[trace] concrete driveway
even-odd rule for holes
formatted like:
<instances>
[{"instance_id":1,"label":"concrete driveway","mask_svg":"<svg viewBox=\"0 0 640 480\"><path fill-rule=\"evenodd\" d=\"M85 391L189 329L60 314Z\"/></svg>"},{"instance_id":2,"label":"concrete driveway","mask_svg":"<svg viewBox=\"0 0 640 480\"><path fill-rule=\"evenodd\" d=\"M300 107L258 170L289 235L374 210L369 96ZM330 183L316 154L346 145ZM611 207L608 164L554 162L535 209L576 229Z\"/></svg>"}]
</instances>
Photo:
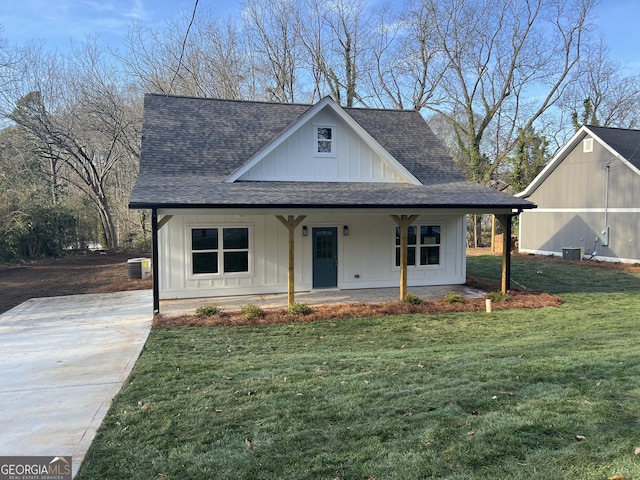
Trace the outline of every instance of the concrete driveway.
<instances>
[{"instance_id":1,"label":"concrete driveway","mask_svg":"<svg viewBox=\"0 0 640 480\"><path fill-rule=\"evenodd\" d=\"M73 456L73 475L75 475L110 405L112 398L118 393L137 359L148 336L152 320L152 291L125 292L31 299L0 316L0 456Z\"/></svg>"}]
</instances>

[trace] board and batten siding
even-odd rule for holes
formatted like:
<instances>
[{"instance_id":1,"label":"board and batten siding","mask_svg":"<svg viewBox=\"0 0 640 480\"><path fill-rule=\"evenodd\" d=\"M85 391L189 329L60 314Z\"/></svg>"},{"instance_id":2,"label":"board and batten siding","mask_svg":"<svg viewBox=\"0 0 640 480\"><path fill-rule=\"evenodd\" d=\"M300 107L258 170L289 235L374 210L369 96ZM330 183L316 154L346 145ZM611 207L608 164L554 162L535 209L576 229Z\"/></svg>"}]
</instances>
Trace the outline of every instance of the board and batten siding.
<instances>
[{"instance_id":1,"label":"board and batten siding","mask_svg":"<svg viewBox=\"0 0 640 480\"><path fill-rule=\"evenodd\" d=\"M615 156L604 146L594 138L592 152L583 152L583 141L577 144L527 199L538 205L537 209L521 213L520 221L519 246L521 252L562 255L563 248L579 247L586 256L596 252L600 258L623 261L637 261L640 257L640 176ZM608 225L608 245L602 233Z\"/></svg>"},{"instance_id":2,"label":"board and batten siding","mask_svg":"<svg viewBox=\"0 0 640 480\"><path fill-rule=\"evenodd\" d=\"M252 294L283 293L287 291L288 250L288 232L273 215L221 215L199 211L184 212L167 210L158 213L174 215L159 231L159 287L161 299L192 298ZM312 231L313 227L338 227L338 289L398 287L400 274L399 268L395 266L395 224L388 214L376 214L353 212L345 212L338 215L311 214L295 231L295 291L308 291L312 289L312 276L313 272ZM246 227L250 228L249 273L193 276L190 272L190 227L204 228L217 226ZM441 265L424 268L408 268L408 286L460 284L466 282L466 267L464 241L466 226L464 215L445 216L424 214L419 216L415 224L441 225L442 229ZM309 233L305 238L302 234L302 225L306 225ZM349 226L349 236L343 236L343 225Z\"/></svg>"},{"instance_id":3,"label":"board and batten siding","mask_svg":"<svg viewBox=\"0 0 640 480\"><path fill-rule=\"evenodd\" d=\"M262 159L240 177L240 181L322 181L339 182L343 181L354 182L406 182L399 174L396 168L388 163L354 132L350 126L333 112L324 110L303 125L280 145ZM322 156L314 155L314 135L316 126L330 126L333 130L335 156Z\"/></svg>"}]
</instances>

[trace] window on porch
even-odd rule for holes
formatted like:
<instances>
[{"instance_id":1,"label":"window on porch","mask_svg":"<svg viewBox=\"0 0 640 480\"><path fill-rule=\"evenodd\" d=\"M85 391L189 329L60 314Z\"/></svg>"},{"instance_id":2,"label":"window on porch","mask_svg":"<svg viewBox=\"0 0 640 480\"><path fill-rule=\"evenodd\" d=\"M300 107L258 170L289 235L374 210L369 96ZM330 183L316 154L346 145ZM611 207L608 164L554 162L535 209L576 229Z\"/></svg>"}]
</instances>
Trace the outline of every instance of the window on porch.
<instances>
[{"instance_id":1,"label":"window on porch","mask_svg":"<svg viewBox=\"0 0 640 480\"><path fill-rule=\"evenodd\" d=\"M408 231L407 265L415 267L426 267L440 264L441 234L441 225L410 225ZM395 266L400 267L400 226L395 226Z\"/></svg>"},{"instance_id":2,"label":"window on porch","mask_svg":"<svg viewBox=\"0 0 640 480\"><path fill-rule=\"evenodd\" d=\"M249 272L249 229L245 227L213 227L209 228L191 228L191 242L192 274L219 274L245 272Z\"/></svg>"}]
</instances>

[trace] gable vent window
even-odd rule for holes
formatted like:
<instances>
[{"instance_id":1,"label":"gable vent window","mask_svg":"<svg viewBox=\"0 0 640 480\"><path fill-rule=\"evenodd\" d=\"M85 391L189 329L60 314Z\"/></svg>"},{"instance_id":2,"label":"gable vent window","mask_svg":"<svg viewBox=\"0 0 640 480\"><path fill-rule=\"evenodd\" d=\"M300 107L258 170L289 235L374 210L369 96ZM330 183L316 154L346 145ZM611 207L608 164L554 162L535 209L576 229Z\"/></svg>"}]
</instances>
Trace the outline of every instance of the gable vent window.
<instances>
[{"instance_id":1,"label":"gable vent window","mask_svg":"<svg viewBox=\"0 0 640 480\"><path fill-rule=\"evenodd\" d=\"M593 152L593 138L588 138L583 140L583 153L588 153Z\"/></svg>"},{"instance_id":2,"label":"gable vent window","mask_svg":"<svg viewBox=\"0 0 640 480\"><path fill-rule=\"evenodd\" d=\"M223 228L216 227L212 228L191 228L191 248L192 274L215 274L249 272L249 229L245 227L238 227Z\"/></svg>"},{"instance_id":3,"label":"gable vent window","mask_svg":"<svg viewBox=\"0 0 640 480\"><path fill-rule=\"evenodd\" d=\"M328 126L314 126L314 152L315 156L336 156L335 149L335 131L334 127Z\"/></svg>"}]
</instances>

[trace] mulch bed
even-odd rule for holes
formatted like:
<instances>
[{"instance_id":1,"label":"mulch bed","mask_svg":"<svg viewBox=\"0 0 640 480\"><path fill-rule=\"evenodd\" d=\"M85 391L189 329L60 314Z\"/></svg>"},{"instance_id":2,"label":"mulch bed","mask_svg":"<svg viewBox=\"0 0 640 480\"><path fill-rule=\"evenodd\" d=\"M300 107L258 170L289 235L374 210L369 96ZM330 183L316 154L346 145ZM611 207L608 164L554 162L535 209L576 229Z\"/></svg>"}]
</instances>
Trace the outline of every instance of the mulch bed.
<instances>
[{"instance_id":1,"label":"mulch bed","mask_svg":"<svg viewBox=\"0 0 640 480\"><path fill-rule=\"evenodd\" d=\"M217 326L253 326L280 323L309 322L320 320L338 320L352 318L376 317L409 314L431 314L465 312L478 312L487 310L485 298L474 298L451 304L443 299L425 301L418 305L402 302L388 302L369 304L347 304L315 306L309 315L293 315L283 308L264 310L264 315L250 318L240 313L223 313L202 318L195 315L169 316L159 315L154 319L153 326L159 328ZM503 310L547 307L560 305L564 302L559 297L542 292L512 290L504 301L492 302L492 311ZM466 285L489 292L499 291L499 286L495 283L468 277Z\"/></svg>"}]
</instances>

